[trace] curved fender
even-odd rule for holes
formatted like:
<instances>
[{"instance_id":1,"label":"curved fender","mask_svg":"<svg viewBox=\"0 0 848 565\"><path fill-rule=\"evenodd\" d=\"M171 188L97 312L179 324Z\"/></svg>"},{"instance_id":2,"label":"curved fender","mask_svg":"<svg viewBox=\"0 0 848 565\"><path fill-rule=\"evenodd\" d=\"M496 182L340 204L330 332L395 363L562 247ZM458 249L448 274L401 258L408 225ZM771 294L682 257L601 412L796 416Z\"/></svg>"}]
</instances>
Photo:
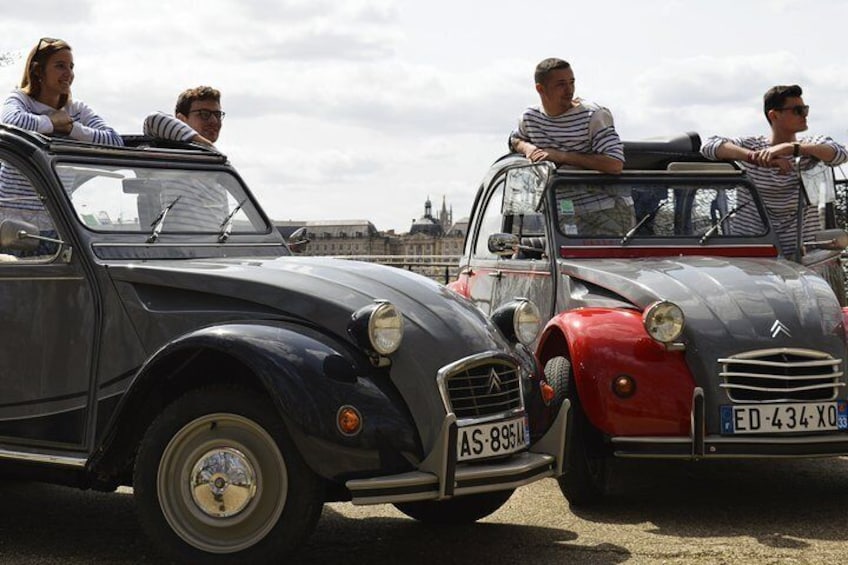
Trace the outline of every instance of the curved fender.
<instances>
[{"instance_id":1,"label":"curved fender","mask_svg":"<svg viewBox=\"0 0 848 565\"><path fill-rule=\"evenodd\" d=\"M616 436L641 435L688 435L690 430L690 416L692 397L695 382L687 365L683 352L667 350L648 335L642 324L641 312L628 309L586 308L561 313L549 321L543 333L538 349L543 362L555 355L569 355L572 365L573 381L585 413L594 426L606 434ZM629 375L636 381L636 391L630 398L622 399L613 393L613 380L620 375ZM558 344L557 336L564 336L567 345Z\"/></svg>"},{"instance_id":2,"label":"curved fender","mask_svg":"<svg viewBox=\"0 0 848 565\"><path fill-rule=\"evenodd\" d=\"M470 295L468 288L468 274L460 274L457 280L450 282L447 286L449 289L462 296L468 298Z\"/></svg>"},{"instance_id":3,"label":"curved fender","mask_svg":"<svg viewBox=\"0 0 848 565\"><path fill-rule=\"evenodd\" d=\"M287 422L289 431L305 460L317 474L330 478L378 469L405 470L409 465L399 454L403 452L420 453L417 432L399 395L376 385L375 368L356 359L349 349L326 335L309 328L292 324L229 324L199 329L172 341L155 353L139 371L117 409L110 426L118 428L143 406L150 391L161 386L171 386L180 373L160 370L171 359L210 350L234 358L253 373ZM345 405L355 406L362 416L363 430L354 437L344 436L336 427L338 409ZM112 429L111 438L118 434Z\"/></svg>"}]
</instances>

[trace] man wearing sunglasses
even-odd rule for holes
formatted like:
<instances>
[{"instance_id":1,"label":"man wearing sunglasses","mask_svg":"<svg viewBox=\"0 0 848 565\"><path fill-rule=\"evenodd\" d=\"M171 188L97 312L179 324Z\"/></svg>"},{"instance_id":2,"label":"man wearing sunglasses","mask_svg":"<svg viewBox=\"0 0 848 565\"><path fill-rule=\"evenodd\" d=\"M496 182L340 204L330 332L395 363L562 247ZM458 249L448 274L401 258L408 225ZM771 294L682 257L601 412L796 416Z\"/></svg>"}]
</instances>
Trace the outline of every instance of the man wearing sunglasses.
<instances>
[{"instance_id":1,"label":"man wearing sunglasses","mask_svg":"<svg viewBox=\"0 0 848 565\"><path fill-rule=\"evenodd\" d=\"M804 170L819 160L830 166L836 166L848 161L848 152L844 146L825 136L796 136L808 129L807 120L809 106L804 103L800 85L773 86L764 95L764 113L771 129L770 135L731 138L719 136L710 137L702 146L701 153L710 160L734 160L740 162L757 188L766 206L769 219L779 238L782 254L787 258L799 260L801 251L798 247L796 227L801 187L797 168ZM807 205L804 212L803 239L810 242L819 225L817 208ZM755 211L739 208L737 222L755 221Z\"/></svg>"},{"instance_id":2,"label":"man wearing sunglasses","mask_svg":"<svg viewBox=\"0 0 848 565\"><path fill-rule=\"evenodd\" d=\"M151 113L144 121L144 134L168 140L195 142L211 146L217 141L225 114L221 109L220 99L221 95L219 90L206 86L201 86L194 88L190 88L179 95L175 110L175 116L171 116L161 112Z\"/></svg>"}]
</instances>

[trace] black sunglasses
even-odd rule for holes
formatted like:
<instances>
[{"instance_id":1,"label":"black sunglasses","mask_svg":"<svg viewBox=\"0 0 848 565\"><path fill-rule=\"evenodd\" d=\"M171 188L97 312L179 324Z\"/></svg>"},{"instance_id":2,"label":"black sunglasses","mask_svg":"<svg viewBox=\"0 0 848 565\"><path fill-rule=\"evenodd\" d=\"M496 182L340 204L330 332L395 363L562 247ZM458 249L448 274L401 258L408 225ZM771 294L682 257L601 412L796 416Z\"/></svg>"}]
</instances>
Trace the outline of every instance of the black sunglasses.
<instances>
[{"instance_id":1,"label":"black sunglasses","mask_svg":"<svg viewBox=\"0 0 848 565\"><path fill-rule=\"evenodd\" d=\"M198 113L202 121L209 121L214 115L220 122L225 118L226 113L220 110L216 111L205 109L196 109L188 112L188 114L194 113Z\"/></svg>"},{"instance_id":2,"label":"black sunglasses","mask_svg":"<svg viewBox=\"0 0 848 565\"><path fill-rule=\"evenodd\" d=\"M797 105L793 106L786 107L774 109L777 111L784 111L789 110L798 116L802 117L806 117L808 115L810 107L809 105Z\"/></svg>"},{"instance_id":3,"label":"black sunglasses","mask_svg":"<svg viewBox=\"0 0 848 565\"><path fill-rule=\"evenodd\" d=\"M46 47L51 45L61 40L57 39L58 38L45 37L40 38L36 48L32 56L32 62L34 63L38 57L38 55L41 50L43 45Z\"/></svg>"}]
</instances>

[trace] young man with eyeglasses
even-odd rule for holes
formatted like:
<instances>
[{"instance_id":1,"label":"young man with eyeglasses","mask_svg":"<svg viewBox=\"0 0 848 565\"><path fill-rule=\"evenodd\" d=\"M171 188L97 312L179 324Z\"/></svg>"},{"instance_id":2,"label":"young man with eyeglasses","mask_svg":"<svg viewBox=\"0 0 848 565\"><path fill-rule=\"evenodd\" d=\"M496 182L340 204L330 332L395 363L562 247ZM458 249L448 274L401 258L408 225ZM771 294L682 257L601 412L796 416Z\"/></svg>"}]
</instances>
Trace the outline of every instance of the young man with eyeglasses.
<instances>
[{"instance_id":1,"label":"young man with eyeglasses","mask_svg":"<svg viewBox=\"0 0 848 565\"><path fill-rule=\"evenodd\" d=\"M179 95L176 105L174 116L159 112L151 114L145 119L144 126L145 135L177 141L195 142L211 146L217 141L225 114L221 109L220 99L221 95L218 90L208 86L200 86L188 89Z\"/></svg>"},{"instance_id":2,"label":"young man with eyeglasses","mask_svg":"<svg viewBox=\"0 0 848 565\"><path fill-rule=\"evenodd\" d=\"M782 254L788 258L800 260L800 253L796 239L796 227L800 189L798 167L804 170L819 160L830 166L836 166L848 161L848 149L830 138L822 135L797 137L798 133L806 131L809 106L804 104L801 87L797 85L781 86L771 87L764 95L764 112L771 128L771 135L752 136L732 138L717 136L710 137L702 146L701 153L710 160L734 160L740 162L757 188L766 207L769 219L779 238ZM816 207L807 205L804 212L803 239L809 242L819 225ZM754 221L755 211L740 208L737 214L737 222L744 224L748 218Z\"/></svg>"}]
</instances>

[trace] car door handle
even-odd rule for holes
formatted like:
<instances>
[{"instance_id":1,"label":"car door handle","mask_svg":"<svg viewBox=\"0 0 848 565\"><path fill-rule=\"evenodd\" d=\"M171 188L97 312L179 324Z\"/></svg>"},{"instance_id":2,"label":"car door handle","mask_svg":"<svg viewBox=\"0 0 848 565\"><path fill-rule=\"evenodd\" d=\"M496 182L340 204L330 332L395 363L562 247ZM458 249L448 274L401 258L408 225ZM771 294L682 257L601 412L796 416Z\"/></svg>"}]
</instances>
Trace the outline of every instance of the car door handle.
<instances>
[{"instance_id":1,"label":"car door handle","mask_svg":"<svg viewBox=\"0 0 848 565\"><path fill-rule=\"evenodd\" d=\"M500 271L495 271L487 273L487 276L496 278L496 279L500 280L502 277L502 272Z\"/></svg>"}]
</instances>

